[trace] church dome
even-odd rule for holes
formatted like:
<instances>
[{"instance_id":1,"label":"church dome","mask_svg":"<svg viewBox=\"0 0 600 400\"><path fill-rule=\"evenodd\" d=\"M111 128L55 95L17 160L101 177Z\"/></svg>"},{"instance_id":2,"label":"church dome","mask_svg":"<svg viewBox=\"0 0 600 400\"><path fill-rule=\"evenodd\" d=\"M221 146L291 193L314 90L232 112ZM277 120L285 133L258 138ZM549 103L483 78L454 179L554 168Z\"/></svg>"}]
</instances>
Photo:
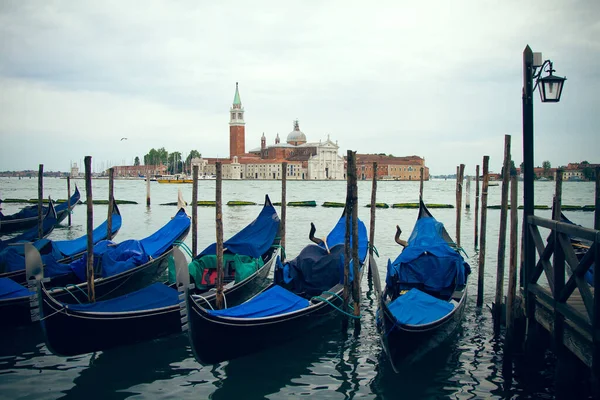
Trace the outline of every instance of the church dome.
<instances>
[{"instance_id":1,"label":"church dome","mask_svg":"<svg viewBox=\"0 0 600 400\"><path fill-rule=\"evenodd\" d=\"M306 140L306 136L299 128L299 124L298 120L294 120L294 130L288 134L287 139L287 143L290 144L297 145L306 143L307 139Z\"/></svg>"}]
</instances>

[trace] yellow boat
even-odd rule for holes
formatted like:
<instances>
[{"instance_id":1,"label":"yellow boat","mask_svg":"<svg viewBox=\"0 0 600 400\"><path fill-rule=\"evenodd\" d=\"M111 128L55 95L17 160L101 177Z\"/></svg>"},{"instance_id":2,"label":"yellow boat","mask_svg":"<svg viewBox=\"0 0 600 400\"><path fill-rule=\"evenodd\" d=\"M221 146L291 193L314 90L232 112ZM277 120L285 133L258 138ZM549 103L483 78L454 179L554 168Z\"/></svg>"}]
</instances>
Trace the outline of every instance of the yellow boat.
<instances>
[{"instance_id":1,"label":"yellow boat","mask_svg":"<svg viewBox=\"0 0 600 400\"><path fill-rule=\"evenodd\" d=\"M184 175L180 174L176 174L178 175L171 175L163 176L159 178L156 179L158 183L176 184L193 183L193 179Z\"/></svg>"}]
</instances>

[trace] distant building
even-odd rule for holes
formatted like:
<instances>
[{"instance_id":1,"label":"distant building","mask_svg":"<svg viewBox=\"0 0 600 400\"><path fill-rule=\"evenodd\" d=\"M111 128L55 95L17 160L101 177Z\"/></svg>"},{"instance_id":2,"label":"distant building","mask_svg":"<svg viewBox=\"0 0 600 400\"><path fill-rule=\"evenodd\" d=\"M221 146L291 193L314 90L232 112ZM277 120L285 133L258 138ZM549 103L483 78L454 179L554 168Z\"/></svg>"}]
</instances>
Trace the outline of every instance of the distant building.
<instances>
[{"instance_id":1,"label":"distant building","mask_svg":"<svg viewBox=\"0 0 600 400\"><path fill-rule=\"evenodd\" d=\"M136 166L114 166L114 176L117 178L123 178L144 177L148 176L153 177L157 175L163 175L167 173L167 165L138 165ZM104 172L108 175L109 173L109 169Z\"/></svg>"},{"instance_id":2,"label":"distant building","mask_svg":"<svg viewBox=\"0 0 600 400\"><path fill-rule=\"evenodd\" d=\"M73 163L71 167L70 176L72 178L76 178L80 176L79 169L77 163Z\"/></svg>"},{"instance_id":3,"label":"distant building","mask_svg":"<svg viewBox=\"0 0 600 400\"><path fill-rule=\"evenodd\" d=\"M387 180L402 180L400 181L420 180L420 171L423 167L423 180L429 180L429 169L425 164L425 159L415 155L404 157L398 157L374 154L356 154L357 172L357 178L360 180L367 180L372 179L374 174L373 167L373 162L377 162L377 175L378 179Z\"/></svg>"},{"instance_id":4,"label":"distant building","mask_svg":"<svg viewBox=\"0 0 600 400\"><path fill-rule=\"evenodd\" d=\"M230 153L228 159L202 158L192 160L192 165L198 165L200 175L216 174L215 162L222 162L222 175L224 179L282 179L282 162L287 162L286 179L309 180L346 180L346 160L338 154L339 148L337 141L332 141L328 135L325 141L309 142L305 133L301 131L298 120L293 120L293 130L287 135L286 142L282 144L278 132L272 145L267 145L267 138L263 132L260 141L260 146L246 152L244 110L240 96L237 81L233 102L229 110L229 142ZM373 175L372 162L376 160L379 164L377 173L378 179L401 180L419 180L421 167L424 171L424 179L429 181L429 170L423 158L417 156L397 157L362 154L357 155L357 164L359 171L359 179L371 179Z\"/></svg>"}]
</instances>

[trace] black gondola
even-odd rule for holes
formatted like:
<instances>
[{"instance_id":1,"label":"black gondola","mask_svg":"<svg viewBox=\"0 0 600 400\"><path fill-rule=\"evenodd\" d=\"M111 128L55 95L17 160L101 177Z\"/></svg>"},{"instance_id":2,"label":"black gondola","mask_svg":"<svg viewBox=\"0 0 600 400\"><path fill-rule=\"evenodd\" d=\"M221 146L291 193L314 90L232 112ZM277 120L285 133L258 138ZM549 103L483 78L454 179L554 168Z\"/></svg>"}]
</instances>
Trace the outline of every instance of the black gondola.
<instances>
[{"instance_id":1,"label":"black gondola","mask_svg":"<svg viewBox=\"0 0 600 400\"><path fill-rule=\"evenodd\" d=\"M342 216L325 241L319 245L311 244L304 248L296 258L284 264L278 263L275 268L275 282L256 296L241 305L223 310L213 310L203 307L203 302L188 290L186 297L186 305L190 343L197 360L204 364L213 364L256 352L262 349L301 335L337 315L342 303L343 259L344 250L345 216ZM359 257L361 264L361 275L366 263L367 245L367 233L364 225L359 219Z\"/></svg>"},{"instance_id":2,"label":"black gondola","mask_svg":"<svg viewBox=\"0 0 600 400\"><path fill-rule=\"evenodd\" d=\"M393 369L397 372L401 363L409 364L445 340L458 326L463 316L467 293L467 279L470 272L470 267L456 249L442 223L438 222L420 199L420 208L416 224L405 248L393 263L388 261L385 289L379 299L379 307L377 315L377 324L384 350L391 362Z\"/></svg>"},{"instance_id":3,"label":"black gondola","mask_svg":"<svg viewBox=\"0 0 600 400\"><path fill-rule=\"evenodd\" d=\"M5 251L7 248L12 247L21 246L21 243L34 241L39 239L39 228L36 226L25 231L8 239L0 240L0 251ZM57 217L54 205L51 202L42 221L42 239L50 235L53 231L57 223ZM0 271L2 271L1 265L0 267ZM1 273L0 277L2 277Z\"/></svg>"},{"instance_id":4,"label":"black gondola","mask_svg":"<svg viewBox=\"0 0 600 400\"><path fill-rule=\"evenodd\" d=\"M29 206L12 215L3 215L0 212L0 235L6 234L34 227L38 224L38 211L37 206ZM75 190L69 201L61 202L54 205L56 212L56 224L62 222L79 202L80 198L80 193L76 185ZM42 212L46 214L48 207L44 206Z\"/></svg>"},{"instance_id":5,"label":"black gondola","mask_svg":"<svg viewBox=\"0 0 600 400\"><path fill-rule=\"evenodd\" d=\"M190 219L184 209L180 209L170 221L152 235L140 240L128 240L115 245L109 241L102 241L94 247L95 270L98 277L94 281L96 301L106 300L126 294L147 286L159 280L168 267L170 254L176 243L184 240L190 229ZM54 299L63 303L88 303L85 271L87 252L83 257L69 264L57 264L65 269L65 274L50 277L45 285ZM0 284L13 285L5 287L4 294L0 299L0 319L4 326L28 324L32 322L29 310L29 297L26 288L15 283L11 279L1 278Z\"/></svg>"},{"instance_id":6,"label":"black gondola","mask_svg":"<svg viewBox=\"0 0 600 400\"><path fill-rule=\"evenodd\" d=\"M62 240L58 241L50 240L36 240L37 236L37 228L32 228L23 235L29 233L29 236L21 238L20 242L31 241L41 254L42 258L42 262L46 265L62 265L67 264L79 258L86 252L87 246L87 234L71 240ZM9 278L20 284L26 284L24 251L22 245L8 247L3 249L0 242L0 278ZM113 203L112 226L112 231L111 238L114 238L120 230L122 223L122 217L115 200ZM105 221L93 230L92 236L94 245L101 241L106 240L108 231L108 221ZM44 229L49 228L47 233L49 234L56 223L56 217L53 225L52 218L46 217L44 220ZM49 267L44 269L46 277L52 277L52 272ZM58 274L62 273L60 266L55 272ZM48 211L55 209L52 204Z\"/></svg>"},{"instance_id":7,"label":"black gondola","mask_svg":"<svg viewBox=\"0 0 600 400\"><path fill-rule=\"evenodd\" d=\"M117 346L151 339L180 332L182 328L177 288L173 285L156 283L134 292L108 300L94 303L68 304L56 300L41 281L39 285L39 306L41 307L42 325L47 346L55 354L68 356L103 350ZM258 254L260 258L260 266L251 274L238 281L233 280L224 287L224 295L230 305L250 297L266 286L266 278L278 254L278 239L279 217L267 196L263 209L256 220L225 242L229 252L234 251L243 252L234 254L250 256ZM175 248L173 252L177 275L176 280L182 282L180 288L187 287L190 281L186 260L180 250ZM199 298L211 305L215 303L215 290L199 285ZM212 255L212 244L198 256L198 260ZM231 273L235 276L235 271L231 268Z\"/></svg>"}]
</instances>

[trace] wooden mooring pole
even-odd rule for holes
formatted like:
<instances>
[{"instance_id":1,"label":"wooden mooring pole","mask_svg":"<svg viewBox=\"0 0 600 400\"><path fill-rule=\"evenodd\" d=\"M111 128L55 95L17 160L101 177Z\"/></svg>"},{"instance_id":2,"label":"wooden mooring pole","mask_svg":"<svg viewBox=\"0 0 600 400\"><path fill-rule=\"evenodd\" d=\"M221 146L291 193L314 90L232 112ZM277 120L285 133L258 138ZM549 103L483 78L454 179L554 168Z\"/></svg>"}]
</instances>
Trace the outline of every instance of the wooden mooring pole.
<instances>
[{"instance_id":1,"label":"wooden mooring pole","mask_svg":"<svg viewBox=\"0 0 600 400\"><path fill-rule=\"evenodd\" d=\"M92 185L91 156L85 156L84 160L85 170L86 199L87 215L86 231L87 235L87 274L88 298L89 302L95 302L94 268L93 239L93 208Z\"/></svg>"},{"instance_id":2,"label":"wooden mooring pole","mask_svg":"<svg viewBox=\"0 0 600 400\"><path fill-rule=\"evenodd\" d=\"M592 369L592 390L595 398L600 398L600 291L600 273L596 272L593 279L594 289L594 293L599 292L598 296L594 295L592 330L593 344ZM595 216L594 229L600 230L600 167L596 167L595 172L596 176L595 195ZM600 265L600 244L598 239L594 246L595 252L594 257L596 270ZM597 240L600 234L596 233Z\"/></svg>"},{"instance_id":3,"label":"wooden mooring pole","mask_svg":"<svg viewBox=\"0 0 600 400\"><path fill-rule=\"evenodd\" d=\"M505 139L504 158L502 174L501 205L499 232L498 254L497 261L496 286L495 301L493 307L494 331L496 335L500 333L504 295L504 280L505 260L506 238L508 207L508 199L510 170L511 148L511 135L505 135Z\"/></svg>"},{"instance_id":4,"label":"wooden mooring pole","mask_svg":"<svg viewBox=\"0 0 600 400\"><path fill-rule=\"evenodd\" d=\"M600 230L600 167L596 167L595 170L596 179L595 190L595 216L594 229L599 230Z\"/></svg>"},{"instance_id":5,"label":"wooden mooring pole","mask_svg":"<svg viewBox=\"0 0 600 400\"><path fill-rule=\"evenodd\" d=\"M150 177L147 173L146 177L147 185L146 189L147 189L146 197L146 201L147 207L150 207L151 203L150 188Z\"/></svg>"},{"instance_id":6,"label":"wooden mooring pole","mask_svg":"<svg viewBox=\"0 0 600 400\"><path fill-rule=\"evenodd\" d=\"M464 176L464 171L465 165L461 164L457 168L457 174L456 197L456 243L457 247L461 247L461 223L462 211L462 192Z\"/></svg>"},{"instance_id":7,"label":"wooden mooring pole","mask_svg":"<svg viewBox=\"0 0 600 400\"><path fill-rule=\"evenodd\" d=\"M114 167L109 168L109 194L108 205L107 228L107 240L112 240L112 217L114 206L113 201L114 203Z\"/></svg>"},{"instance_id":8,"label":"wooden mooring pole","mask_svg":"<svg viewBox=\"0 0 600 400\"><path fill-rule=\"evenodd\" d=\"M38 234L38 238L41 239L43 238L43 218L44 220L43 210L43 164L39 164L38 177Z\"/></svg>"},{"instance_id":9,"label":"wooden mooring pole","mask_svg":"<svg viewBox=\"0 0 600 400\"><path fill-rule=\"evenodd\" d=\"M471 181L471 177L470 175L466 177L466 182L465 189L466 187L465 194L465 209L470 209L470 197Z\"/></svg>"},{"instance_id":10,"label":"wooden mooring pole","mask_svg":"<svg viewBox=\"0 0 600 400\"><path fill-rule=\"evenodd\" d=\"M475 185L475 206L474 239L474 245L475 251L478 247L479 241L479 207L480 199L479 178L479 174L480 166L478 165L476 166Z\"/></svg>"},{"instance_id":11,"label":"wooden mooring pole","mask_svg":"<svg viewBox=\"0 0 600 400\"><path fill-rule=\"evenodd\" d=\"M68 214L68 226L71 226L71 205L70 192L71 194L70 185L70 176L67 176L67 207L69 211Z\"/></svg>"},{"instance_id":12,"label":"wooden mooring pole","mask_svg":"<svg viewBox=\"0 0 600 400\"><path fill-rule=\"evenodd\" d=\"M515 309L516 287L517 283L518 235L518 182L516 176L511 176L510 224L510 246L509 265L508 284L506 306L506 325L505 348L504 356L510 358L513 348Z\"/></svg>"},{"instance_id":13,"label":"wooden mooring pole","mask_svg":"<svg viewBox=\"0 0 600 400\"><path fill-rule=\"evenodd\" d=\"M360 315L360 297L361 293L360 288L360 268L358 252L358 198L357 179L356 156L356 152L351 152L352 156L351 166L349 162L349 170L351 170L350 179L352 190L352 252L353 274L353 289L352 291L354 303L353 308L354 316L359 317ZM358 318L355 322L359 323Z\"/></svg>"},{"instance_id":14,"label":"wooden mooring pole","mask_svg":"<svg viewBox=\"0 0 600 400\"><path fill-rule=\"evenodd\" d=\"M281 254L282 261L285 261L285 255L286 217L287 208L286 204L287 168L287 162L282 162L282 184L281 207L281 211L280 234L280 245L284 250Z\"/></svg>"},{"instance_id":15,"label":"wooden mooring pole","mask_svg":"<svg viewBox=\"0 0 600 400\"><path fill-rule=\"evenodd\" d=\"M421 200L423 195L424 177L424 169L422 166L420 169L420 188L419 192L420 198Z\"/></svg>"},{"instance_id":16,"label":"wooden mooring pole","mask_svg":"<svg viewBox=\"0 0 600 400\"><path fill-rule=\"evenodd\" d=\"M487 209L488 186L489 174L488 165L489 167L489 156L483 156L483 177L481 207L481 225L479 257L478 282L477 301L477 306L480 307L483 305L484 285L485 259L486 233Z\"/></svg>"},{"instance_id":17,"label":"wooden mooring pole","mask_svg":"<svg viewBox=\"0 0 600 400\"><path fill-rule=\"evenodd\" d=\"M222 207L222 166L221 162L216 162L216 252L217 260L216 299L216 309L223 309L224 304L223 293L223 236Z\"/></svg>"},{"instance_id":18,"label":"wooden mooring pole","mask_svg":"<svg viewBox=\"0 0 600 400\"><path fill-rule=\"evenodd\" d=\"M378 166L377 162L373 162L373 176L372 185L370 217L370 222L369 245L369 254L372 258L374 249L375 226L376 208L376 202L377 180L377 170ZM372 271L369 267L368 276L368 280L372 279ZM421 167L421 192L423 187L422 180L423 174L423 170Z\"/></svg>"},{"instance_id":19,"label":"wooden mooring pole","mask_svg":"<svg viewBox=\"0 0 600 400\"><path fill-rule=\"evenodd\" d=\"M352 226L351 222L352 210L352 191L351 176L353 173L352 165L353 153L350 149L347 152L347 193L344 212L345 218L345 240L344 263L344 278L343 299L344 305L343 310L345 311L348 309L349 299L351 291L349 273L350 275L350 261L352 257L351 240Z\"/></svg>"},{"instance_id":20,"label":"wooden mooring pole","mask_svg":"<svg viewBox=\"0 0 600 400\"><path fill-rule=\"evenodd\" d=\"M193 169L193 176L192 199L192 256L196 257L197 253L198 239L198 230L197 226L198 222L198 180L199 166L194 164Z\"/></svg>"}]
</instances>

